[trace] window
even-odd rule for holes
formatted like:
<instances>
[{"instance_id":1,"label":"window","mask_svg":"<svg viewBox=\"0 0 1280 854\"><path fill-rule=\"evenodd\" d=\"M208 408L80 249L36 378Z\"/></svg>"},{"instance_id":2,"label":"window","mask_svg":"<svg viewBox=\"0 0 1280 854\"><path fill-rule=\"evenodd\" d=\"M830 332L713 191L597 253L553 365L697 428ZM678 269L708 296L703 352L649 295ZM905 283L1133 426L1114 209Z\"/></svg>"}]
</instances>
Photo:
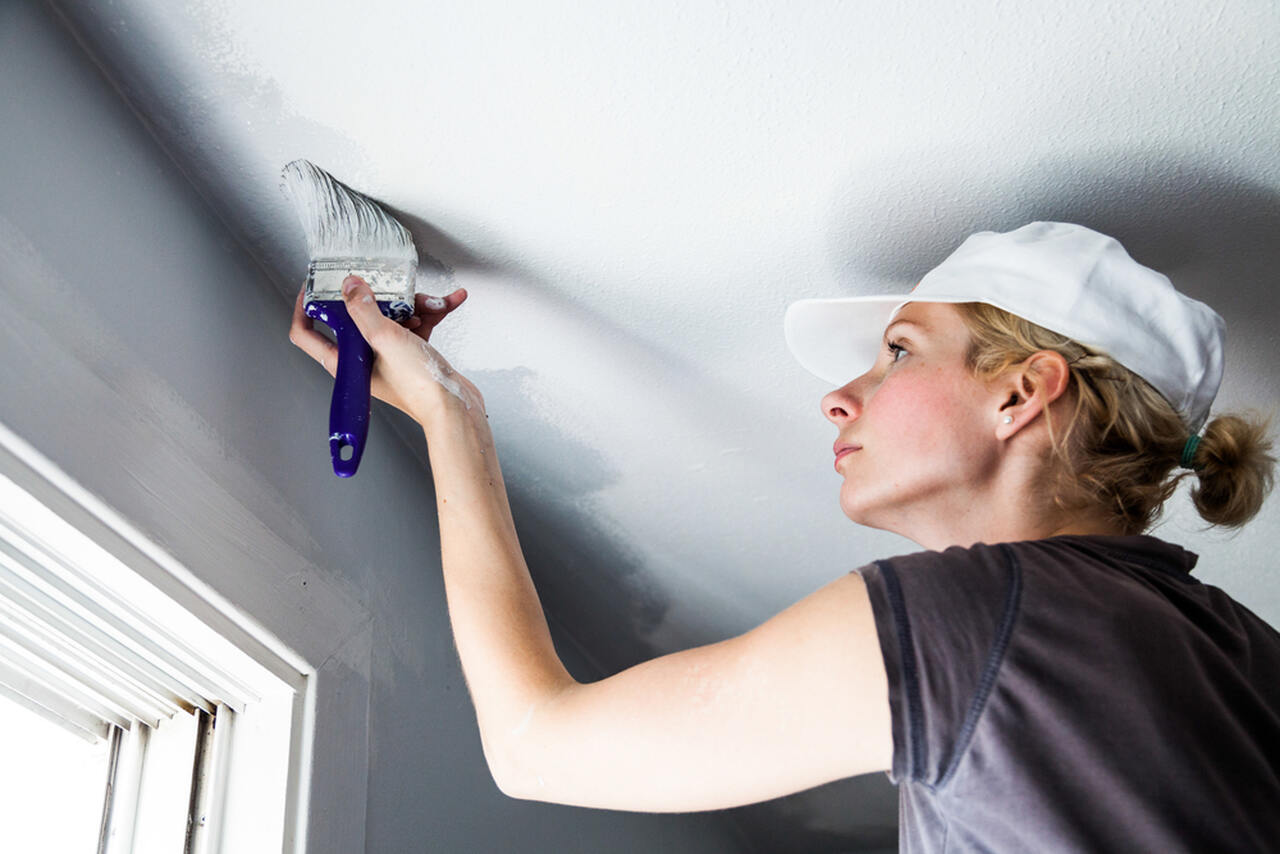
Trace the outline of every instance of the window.
<instances>
[{"instance_id":1,"label":"window","mask_svg":"<svg viewBox=\"0 0 1280 854\"><path fill-rule=\"evenodd\" d=\"M164 554L152 544L129 543L109 524L0 445L0 726L6 746L0 770L0 850L123 853L128 852L293 851L299 806L301 729L307 727L307 672L269 648L233 609L171 572L223 625L216 631L137 572L143 562L153 579Z\"/></svg>"}]
</instances>

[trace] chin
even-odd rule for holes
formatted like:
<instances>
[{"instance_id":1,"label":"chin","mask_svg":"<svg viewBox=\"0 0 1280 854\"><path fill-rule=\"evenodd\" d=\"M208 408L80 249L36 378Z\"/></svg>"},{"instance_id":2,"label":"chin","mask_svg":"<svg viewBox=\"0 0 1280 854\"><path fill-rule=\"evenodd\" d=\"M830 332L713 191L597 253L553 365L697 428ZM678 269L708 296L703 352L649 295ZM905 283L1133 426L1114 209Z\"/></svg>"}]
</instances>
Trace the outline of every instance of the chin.
<instances>
[{"instance_id":1,"label":"chin","mask_svg":"<svg viewBox=\"0 0 1280 854\"><path fill-rule=\"evenodd\" d=\"M869 527L878 527L873 520L872 508L867 506L865 502L846 497L842 492L840 500L840 507L845 516L852 522Z\"/></svg>"},{"instance_id":2,"label":"chin","mask_svg":"<svg viewBox=\"0 0 1280 854\"><path fill-rule=\"evenodd\" d=\"M841 510L848 519L854 523L862 526L905 536L898 530L889 514L885 512L885 508L867 500L865 496L858 500L851 496L847 496L842 492L840 502Z\"/></svg>"}]
</instances>

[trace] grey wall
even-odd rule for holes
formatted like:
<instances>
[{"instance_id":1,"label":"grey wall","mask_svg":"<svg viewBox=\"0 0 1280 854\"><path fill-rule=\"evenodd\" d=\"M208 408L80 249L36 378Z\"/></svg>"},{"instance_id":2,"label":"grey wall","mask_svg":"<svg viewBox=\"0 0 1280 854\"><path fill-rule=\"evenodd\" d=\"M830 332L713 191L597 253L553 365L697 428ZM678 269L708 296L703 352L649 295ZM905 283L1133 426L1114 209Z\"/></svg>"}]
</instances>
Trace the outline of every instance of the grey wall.
<instances>
[{"instance_id":1,"label":"grey wall","mask_svg":"<svg viewBox=\"0 0 1280 854\"><path fill-rule=\"evenodd\" d=\"M362 838L367 851L732 851L748 849L736 826L723 815L642 815L556 807L508 800L490 782L450 635L439 569L434 503L427 471L379 419L357 479L339 482L330 472L325 439L330 380L285 340L290 308L49 10L39 3L0 4L0 366L0 419L281 638L313 636L337 603L368 620L336 628L334 661L313 661L336 695L367 696L367 707L335 698L330 715L319 722L316 768L319 802L334 803L361 787L367 757L367 831ZM350 853L361 829L330 824L313 817L312 850ZM233 554L262 525L281 543L280 555L248 555L233 565L210 565L209 554ZM556 635L568 665L582 679L599 675Z\"/></svg>"},{"instance_id":2,"label":"grey wall","mask_svg":"<svg viewBox=\"0 0 1280 854\"><path fill-rule=\"evenodd\" d=\"M793 298L907 289L970 231L1062 218L1114 233L1135 255L1223 313L1229 328L1227 378L1214 410L1276 407L1280 178L1280 4L1156 0L947 4L815 2L417 3L383 0L308 6L243 0L55 0L73 31L187 180L155 151L35 7L5 11L4 220L17 313L0 314L8 372L1 413L191 561L218 551L244 553L254 524L279 534L274 556L231 559L205 573L305 641L309 623L340 639L322 674L349 703L331 716L348 721L363 689L374 735L326 756L335 781L370 754L369 844L391 845L432 824L419 808L485 821L488 811L453 809L440 775L458 776L464 799L490 803L454 664L433 566L419 573L372 559L374 536L350 517L387 519L386 554L430 536L419 437L401 421L380 419L358 483L335 485L308 434L323 433L328 380L282 342L285 308L306 258L293 214L274 186L282 163L303 155L398 209L422 251L444 260L472 298L435 336L445 356L484 391L530 565L547 611L605 673L655 654L745 631L848 569L915 546L895 536L850 525L838 510L829 425L817 413L824 387L794 364L781 339L781 313ZM728 812L758 851L835 851L893 845L896 799L880 774ZM1203 554L1196 575L1280 623L1280 591L1272 571L1280 501L1237 535L1204 530L1180 493L1156 533ZM99 279L138 299L122 310L83 290ZM44 305L57 281L83 313L58 315ZM222 240L190 186L226 226ZM89 412L87 437L66 411ZM399 453L386 441L394 427L408 440ZM418 697L402 681L431 681ZM334 620L354 607L366 620Z\"/></svg>"}]
</instances>

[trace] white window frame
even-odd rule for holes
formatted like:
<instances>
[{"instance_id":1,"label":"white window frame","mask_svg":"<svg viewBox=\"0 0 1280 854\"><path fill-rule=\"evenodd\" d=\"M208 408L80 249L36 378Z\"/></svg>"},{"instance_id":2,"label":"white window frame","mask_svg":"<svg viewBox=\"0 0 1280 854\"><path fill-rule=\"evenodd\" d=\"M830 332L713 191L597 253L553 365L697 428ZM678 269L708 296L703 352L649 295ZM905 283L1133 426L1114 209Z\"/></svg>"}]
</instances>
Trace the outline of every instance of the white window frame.
<instances>
[{"instance_id":1,"label":"white window frame","mask_svg":"<svg viewBox=\"0 0 1280 854\"><path fill-rule=\"evenodd\" d=\"M183 854L214 854L219 853L224 826L236 819L224 812L228 765L235 750L233 736L236 714L229 706L219 703L212 715L200 708L192 712L196 729L191 755L181 754L190 763L189 794L183 806L185 830ZM139 721L127 729L112 727L99 837L98 854L132 854L139 826L140 797L147 766L154 753L151 743L153 728ZM151 816L171 827L176 815Z\"/></svg>"},{"instance_id":2,"label":"white window frame","mask_svg":"<svg viewBox=\"0 0 1280 854\"><path fill-rule=\"evenodd\" d=\"M330 823L351 833L352 823L358 823L358 835L363 838L367 771L337 785L313 779L318 709L340 727L343 721L367 726L367 714L370 634L367 615L340 596L328 596L326 601L349 605L346 612L330 616L355 627L343 638L304 637L313 654L304 656L283 642L277 635L210 587L189 567L151 541L120 515L77 483L31 445L0 422L0 472L101 547L157 587L281 680L293 690L283 844L283 854L301 854L309 850L308 838L316 839L316 851L328 848L322 832ZM253 547L267 558L279 556L284 544L264 530ZM333 662L348 673L325 679L325 666ZM310 662L318 644L324 656L319 667ZM228 555L210 554L206 556L213 567ZM205 799L221 796L216 786L205 790ZM349 736L364 740L364 731L354 731ZM230 760L225 754L215 760L221 766ZM298 556L290 551L288 558L296 565Z\"/></svg>"}]
</instances>

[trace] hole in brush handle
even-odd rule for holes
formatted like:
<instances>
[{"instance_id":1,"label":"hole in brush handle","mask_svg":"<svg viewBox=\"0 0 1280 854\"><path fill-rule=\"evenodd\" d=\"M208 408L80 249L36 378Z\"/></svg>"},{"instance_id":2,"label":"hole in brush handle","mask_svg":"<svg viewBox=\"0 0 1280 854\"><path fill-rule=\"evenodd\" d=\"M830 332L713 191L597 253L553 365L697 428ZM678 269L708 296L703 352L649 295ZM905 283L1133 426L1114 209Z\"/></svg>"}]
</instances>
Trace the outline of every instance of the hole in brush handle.
<instances>
[{"instance_id":1,"label":"hole in brush handle","mask_svg":"<svg viewBox=\"0 0 1280 854\"><path fill-rule=\"evenodd\" d=\"M354 441L357 437L347 434L335 434L330 437L331 460L335 475L346 478L353 476L357 471L362 453L363 446Z\"/></svg>"}]
</instances>

